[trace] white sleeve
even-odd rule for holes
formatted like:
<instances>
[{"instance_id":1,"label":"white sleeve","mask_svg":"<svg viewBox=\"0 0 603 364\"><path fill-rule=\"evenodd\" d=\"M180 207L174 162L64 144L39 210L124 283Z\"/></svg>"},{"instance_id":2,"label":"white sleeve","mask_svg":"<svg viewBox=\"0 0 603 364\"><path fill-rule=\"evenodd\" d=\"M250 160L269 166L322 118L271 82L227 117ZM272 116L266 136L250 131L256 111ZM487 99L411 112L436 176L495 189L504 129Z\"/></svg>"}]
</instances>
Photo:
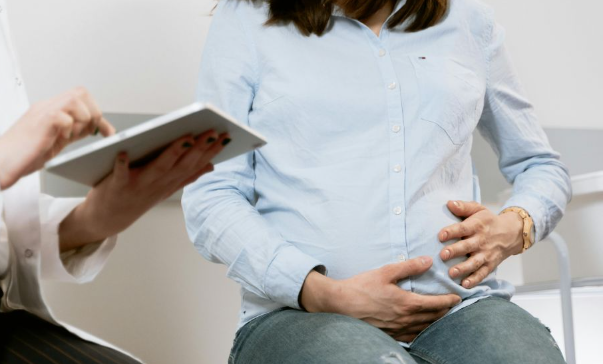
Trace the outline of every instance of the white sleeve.
<instances>
[{"instance_id":1,"label":"white sleeve","mask_svg":"<svg viewBox=\"0 0 603 364\"><path fill-rule=\"evenodd\" d=\"M116 244L117 237L113 236L100 243L92 244L61 254L59 248L59 237L58 232L60 223L69 215L74 208L83 202L84 198L56 198L46 195L41 195L40 202L41 240L42 245L41 254L41 278L78 283L85 283L94 279L103 268Z\"/></svg>"}]
</instances>

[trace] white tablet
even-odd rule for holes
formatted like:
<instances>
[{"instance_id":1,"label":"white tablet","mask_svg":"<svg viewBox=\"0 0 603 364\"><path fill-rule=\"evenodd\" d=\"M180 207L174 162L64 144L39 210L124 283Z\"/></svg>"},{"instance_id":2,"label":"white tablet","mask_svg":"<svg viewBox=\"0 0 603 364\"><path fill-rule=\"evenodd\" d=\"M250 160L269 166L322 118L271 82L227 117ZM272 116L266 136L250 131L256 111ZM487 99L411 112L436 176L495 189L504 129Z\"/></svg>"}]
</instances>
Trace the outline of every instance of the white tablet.
<instances>
[{"instance_id":1,"label":"white tablet","mask_svg":"<svg viewBox=\"0 0 603 364\"><path fill-rule=\"evenodd\" d=\"M120 132L114 135L58 156L47 163L45 167L47 171L89 186L94 186L112 171L117 155L126 151L133 165L142 164L141 161L147 161L157 155L175 140L186 135L198 135L213 128L218 134L228 132L232 141L211 161L214 165L266 145L266 140L260 134L245 126L238 123L231 117L209 104L196 103L187 107L148 121Z\"/></svg>"}]
</instances>

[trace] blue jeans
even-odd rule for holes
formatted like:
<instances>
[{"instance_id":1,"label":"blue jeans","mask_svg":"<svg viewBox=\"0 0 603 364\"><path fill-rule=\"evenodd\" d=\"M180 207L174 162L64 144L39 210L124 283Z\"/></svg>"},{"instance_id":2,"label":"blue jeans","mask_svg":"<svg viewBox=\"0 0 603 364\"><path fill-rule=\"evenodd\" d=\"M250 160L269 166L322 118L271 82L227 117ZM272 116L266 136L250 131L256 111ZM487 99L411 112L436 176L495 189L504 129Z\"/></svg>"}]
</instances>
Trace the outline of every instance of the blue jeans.
<instances>
[{"instance_id":1,"label":"blue jeans","mask_svg":"<svg viewBox=\"0 0 603 364\"><path fill-rule=\"evenodd\" d=\"M278 310L253 320L238 331L228 364L374 364L561 364L565 362L557 345L547 328L531 315L511 302L498 298L486 298L455 313L438 320L419 335L408 349L402 348L396 341L380 330L359 320L336 314L314 314L291 309Z\"/></svg>"}]
</instances>

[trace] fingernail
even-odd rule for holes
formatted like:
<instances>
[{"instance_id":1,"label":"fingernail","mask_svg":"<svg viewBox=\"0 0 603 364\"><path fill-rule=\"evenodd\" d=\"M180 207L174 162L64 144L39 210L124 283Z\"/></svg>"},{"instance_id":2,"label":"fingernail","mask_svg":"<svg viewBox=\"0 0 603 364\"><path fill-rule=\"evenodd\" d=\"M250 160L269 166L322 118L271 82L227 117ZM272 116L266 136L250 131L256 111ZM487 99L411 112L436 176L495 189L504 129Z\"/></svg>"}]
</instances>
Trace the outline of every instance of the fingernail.
<instances>
[{"instance_id":1,"label":"fingernail","mask_svg":"<svg viewBox=\"0 0 603 364\"><path fill-rule=\"evenodd\" d=\"M461 208L461 206L460 202L456 201L453 201L453 203L457 208Z\"/></svg>"},{"instance_id":2,"label":"fingernail","mask_svg":"<svg viewBox=\"0 0 603 364\"><path fill-rule=\"evenodd\" d=\"M422 259L421 257L421 261L422 265L428 265L430 262L431 258L427 257L423 257Z\"/></svg>"},{"instance_id":3,"label":"fingernail","mask_svg":"<svg viewBox=\"0 0 603 364\"><path fill-rule=\"evenodd\" d=\"M453 278L457 277L460 273L459 269L457 268L453 268L451 275L452 279Z\"/></svg>"},{"instance_id":4,"label":"fingernail","mask_svg":"<svg viewBox=\"0 0 603 364\"><path fill-rule=\"evenodd\" d=\"M465 288L469 288L471 283L472 282L468 279L467 279L463 281L463 285Z\"/></svg>"},{"instance_id":5,"label":"fingernail","mask_svg":"<svg viewBox=\"0 0 603 364\"><path fill-rule=\"evenodd\" d=\"M215 142L216 140L216 138L212 137L210 137L209 139L208 137L207 144L211 144Z\"/></svg>"},{"instance_id":6,"label":"fingernail","mask_svg":"<svg viewBox=\"0 0 603 364\"><path fill-rule=\"evenodd\" d=\"M99 133L100 129L97 127L94 132L93 135L95 135L95 136Z\"/></svg>"},{"instance_id":7,"label":"fingernail","mask_svg":"<svg viewBox=\"0 0 603 364\"><path fill-rule=\"evenodd\" d=\"M183 148L187 149L192 147L192 144L188 142L184 142L182 145Z\"/></svg>"},{"instance_id":8,"label":"fingernail","mask_svg":"<svg viewBox=\"0 0 603 364\"><path fill-rule=\"evenodd\" d=\"M452 253L448 250L444 250L444 255L443 253L444 260L449 259L449 258L451 254Z\"/></svg>"},{"instance_id":9,"label":"fingernail","mask_svg":"<svg viewBox=\"0 0 603 364\"><path fill-rule=\"evenodd\" d=\"M122 158L119 158L118 161L120 164L124 164L126 163L126 159Z\"/></svg>"},{"instance_id":10,"label":"fingernail","mask_svg":"<svg viewBox=\"0 0 603 364\"><path fill-rule=\"evenodd\" d=\"M231 139L227 138L228 139L224 139L224 141L222 143L223 147L224 146L228 145L231 141Z\"/></svg>"},{"instance_id":11,"label":"fingernail","mask_svg":"<svg viewBox=\"0 0 603 364\"><path fill-rule=\"evenodd\" d=\"M443 241L447 241L448 239L449 233L446 231L445 230L442 234L442 239Z\"/></svg>"}]
</instances>

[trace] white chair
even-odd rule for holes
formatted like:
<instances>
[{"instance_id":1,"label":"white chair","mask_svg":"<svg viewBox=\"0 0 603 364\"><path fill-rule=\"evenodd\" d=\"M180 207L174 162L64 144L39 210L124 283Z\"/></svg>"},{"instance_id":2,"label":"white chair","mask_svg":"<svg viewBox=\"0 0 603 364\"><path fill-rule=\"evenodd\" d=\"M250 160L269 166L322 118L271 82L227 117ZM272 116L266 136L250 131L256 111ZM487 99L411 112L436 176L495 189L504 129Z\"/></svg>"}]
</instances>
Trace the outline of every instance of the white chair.
<instances>
[{"instance_id":1,"label":"white chair","mask_svg":"<svg viewBox=\"0 0 603 364\"><path fill-rule=\"evenodd\" d=\"M517 287L517 294L559 289L561 298L566 358L568 364L576 364L574 326L572 304L572 288L603 286L603 265L600 260L603 255L603 246L598 239L600 227L603 222L603 171L576 176L572 177L573 199L568 206L565 217L545 241L551 242L554 250L547 244L538 248L537 253L530 251L521 256L524 282L528 283ZM501 194L501 202L509 195L511 191L507 191ZM556 255L557 265L542 263L554 261L553 255ZM569 248L562 235L571 239Z\"/></svg>"},{"instance_id":2,"label":"white chair","mask_svg":"<svg viewBox=\"0 0 603 364\"><path fill-rule=\"evenodd\" d=\"M570 263L569 249L563 237L557 233L553 231L546 240L550 240L553 244L556 250L559 273L559 284L541 284L525 285L516 287L518 294L527 293L558 288L560 292L562 311L564 334L564 339L565 355L567 364L576 364L575 353L575 344L573 316L572 297L572 279Z\"/></svg>"}]
</instances>

